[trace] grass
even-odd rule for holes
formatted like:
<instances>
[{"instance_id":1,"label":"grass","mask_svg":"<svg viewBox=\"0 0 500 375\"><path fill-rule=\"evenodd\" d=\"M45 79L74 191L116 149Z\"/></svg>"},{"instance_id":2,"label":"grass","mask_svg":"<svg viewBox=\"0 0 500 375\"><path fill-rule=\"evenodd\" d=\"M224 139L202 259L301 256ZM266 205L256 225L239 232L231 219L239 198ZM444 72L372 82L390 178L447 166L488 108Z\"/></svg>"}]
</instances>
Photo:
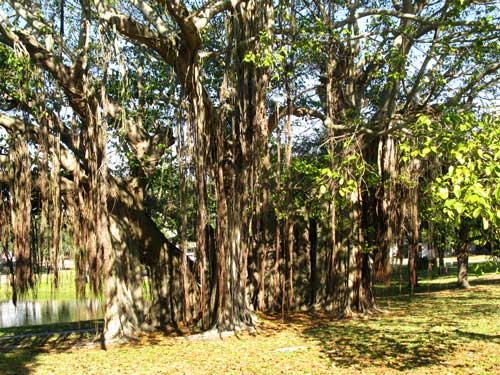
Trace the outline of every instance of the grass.
<instances>
[{"instance_id":1,"label":"grass","mask_svg":"<svg viewBox=\"0 0 500 375\"><path fill-rule=\"evenodd\" d=\"M104 350L92 343L91 336L62 334L31 343L31 347L14 349L6 347L0 350L0 374L10 375L67 374L246 374L436 374L500 374L500 275L487 273L479 277L471 277L472 290L455 289L455 277L443 277L426 280L422 279L416 295L410 299L407 294L391 293L398 286L379 291L379 305L388 312L367 318L362 316L349 320L337 320L328 315L292 314L284 323L278 316L260 316L257 333L207 341L196 340L159 334L144 335L132 344L111 346Z\"/></svg>"},{"instance_id":2,"label":"grass","mask_svg":"<svg viewBox=\"0 0 500 375\"><path fill-rule=\"evenodd\" d=\"M55 289L52 282L53 278L53 274L41 274L37 282L36 288L23 297L26 300L31 300L35 299L40 301L51 300L61 300L65 301L74 300L76 295L75 272L74 270L61 270L59 273L59 287ZM4 274L0 286L0 301L10 300L12 297L12 292L10 284L7 281Z\"/></svg>"}]
</instances>

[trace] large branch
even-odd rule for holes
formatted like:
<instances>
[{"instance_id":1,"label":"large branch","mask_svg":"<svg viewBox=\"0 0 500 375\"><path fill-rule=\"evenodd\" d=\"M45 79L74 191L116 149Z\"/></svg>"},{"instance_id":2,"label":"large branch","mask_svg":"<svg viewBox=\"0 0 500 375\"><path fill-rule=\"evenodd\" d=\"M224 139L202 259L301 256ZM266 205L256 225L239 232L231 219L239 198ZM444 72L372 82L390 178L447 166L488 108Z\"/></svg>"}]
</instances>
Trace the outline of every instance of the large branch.
<instances>
[{"instance_id":1,"label":"large branch","mask_svg":"<svg viewBox=\"0 0 500 375\"><path fill-rule=\"evenodd\" d=\"M180 0L171 0L165 2L169 15L175 20L179 27L183 38L191 51L198 51L202 46L202 41L201 32L204 27L208 25L211 19L218 14L224 11L235 7L243 1L239 0L221 0L209 1L196 11L191 14L184 3Z\"/></svg>"},{"instance_id":2,"label":"large branch","mask_svg":"<svg viewBox=\"0 0 500 375\"><path fill-rule=\"evenodd\" d=\"M14 31L9 25L6 19L0 9L0 42L1 42L13 48L16 44L20 44L24 46L29 54L33 62L38 65L43 69L51 74L62 87L66 95L70 101L74 110L84 119L86 115L86 99L81 87L79 87L74 79L71 69L65 65L56 61L54 54L48 51L38 43L34 36L18 30Z\"/></svg>"},{"instance_id":3,"label":"large branch","mask_svg":"<svg viewBox=\"0 0 500 375\"><path fill-rule=\"evenodd\" d=\"M368 9L364 11L358 12L354 15L334 23L333 28L341 28L357 20L368 17L375 16L387 16L414 21L420 24L426 25L432 28L439 27L444 25L449 26L457 26L474 28L475 27L481 27L485 26L480 21L470 20L449 20L441 17L441 10L435 13L439 13L439 17L430 17L409 13L405 13L397 10L378 8L374 8L372 9ZM500 26L496 25L491 29L499 32Z\"/></svg>"},{"instance_id":4,"label":"large branch","mask_svg":"<svg viewBox=\"0 0 500 375\"><path fill-rule=\"evenodd\" d=\"M193 23L200 32L208 23L211 19L220 13L224 11L229 10L238 6L243 0L216 0L214 1L209 1L194 13L191 18Z\"/></svg>"},{"instance_id":5,"label":"large branch","mask_svg":"<svg viewBox=\"0 0 500 375\"><path fill-rule=\"evenodd\" d=\"M146 1L140 0L129 0L142 14L146 21L150 23L157 31L162 37L167 37L170 30L171 29L166 21L164 21L160 14L152 7ZM94 4L96 1L94 0ZM97 6L101 6L100 4Z\"/></svg>"},{"instance_id":6,"label":"large branch","mask_svg":"<svg viewBox=\"0 0 500 375\"><path fill-rule=\"evenodd\" d=\"M118 32L131 40L138 42L154 50L164 59L166 63L172 66L176 63L176 54L178 47L178 39L173 35L168 38L160 35L146 26L138 22L126 15L118 12L108 7L101 1L94 1L98 11L98 17L112 26L116 27Z\"/></svg>"},{"instance_id":7,"label":"large branch","mask_svg":"<svg viewBox=\"0 0 500 375\"><path fill-rule=\"evenodd\" d=\"M291 109L291 115L298 117L306 117L315 118L322 121L326 121L326 116L321 112L317 110L304 107L298 107L292 104ZM288 113L288 106L284 105L276 109L268 118L268 130L270 135L275 129L278 125L280 120L285 117Z\"/></svg>"},{"instance_id":8,"label":"large branch","mask_svg":"<svg viewBox=\"0 0 500 375\"><path fill-rule=\"evenodd\" d=\"M115 27L118 32L127 38L132 42L142 44L150 48L161 56L166 63L172 67L176 74L180 83L185 86L188 90L195 90L189 86L193 84L187 78L195 56L198 51L192 49L192 43L196 43L193 39L190 43L186 38L181 38L177 35L170 35L167 39L144 25L128 16L106 6L101 1L93 0L98 8L99 17L104 21L108 22L111 26ZM205 88L203 88L203 97L207 118L209 118L215 113L214 106ZM194 16L184 17L177 14L178 22L184 23L188 22L193 23ZM173 9L178 7L182 8L183 6L179 1L169 5ZM216 6L219 2L215 2L214 9L219 10ZM181 13L185 15L187 11L185 8ZM190 29L195 26L192 25L186 28ZM211 14L209 10L204 9Z\"/></svg>"},{"instance_id":9,"label":"large branch","mask_svg":"<svg viewBox=\"0 0 500 375\"><path fill-rule=\"evenodd\" d=\"M180 28L182 36L186 43L188 47L191 51L197 51L201 48L202 40L200 31L197 27L192 16L183 3L179 0L171 0L165 2L166 7L170 16L174 19Z\"/></svg>"},{"instance_id":10,"label":"large branch","mask_svg":"<svg viewBox=\"0 0 500 375\"><path fill-rule=\"evenodd\" d=\"M35 142L39 141L39 128L31 123L27 128L25 121L17 118L0 113L0 127L4 128L13 138L18 134L25 133L29 139ZM61 166L67 171L71 173L74 173L78 164L80 164L76 156L65 148L61 148L60 159ZM54 144L55 137L50 133L48 134L49 140L49 144Z\"/></svg>"},{"instance_id":11,"label":"large branch","mask_svg":"<svg viewBox=\"0 0 500 375\"><path fill-rule=\"evenodd\" d=\"M447 100L446 105L451 106L458 104L463 97L469 94L472 90L476 89L476 87L482 80L488 76L496 74L500 69L500 63L494 63L487 66L481 71L469 78L468 82L454 95Z\"/></svg>"}]
</instances>

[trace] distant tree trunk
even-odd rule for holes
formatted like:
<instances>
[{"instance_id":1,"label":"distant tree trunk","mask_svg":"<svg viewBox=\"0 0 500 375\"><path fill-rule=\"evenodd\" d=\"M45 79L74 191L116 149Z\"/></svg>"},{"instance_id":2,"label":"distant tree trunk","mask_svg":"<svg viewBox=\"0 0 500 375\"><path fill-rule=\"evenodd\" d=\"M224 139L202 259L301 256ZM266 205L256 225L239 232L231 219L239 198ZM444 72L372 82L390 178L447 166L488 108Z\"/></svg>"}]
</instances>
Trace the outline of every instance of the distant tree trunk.
<instances>
[{"instance_id":1,"label":"distant tree trunk","mask_svg":"<svg viewBox=\"0 0 500 375\"><path fill-rule=\"evenodd\" d=\"M275 255L273 269L272 274L273 294L274 306L276 309L280 305L281 283L281 266L282 262L281 247L281 223L279 215L276 215L275 224ZM276 193L279 197L281 193L281 134L280 127L278 127L277 132L276 144L277 160L276 165L277 165L275 178L276 182Z\"/></svg>"},{"instance_id":2,"label":"distant tree trunk","mask_svg":"<svg viewBox=\"0 0 500 375\"><path fill-rule=\"evenodd\" d=\"M402 294L403 284L403 260L404 256L403 251L404 241L404 237L401 235L398 242L399 242L398 247L399 268L399 291L400 295Z\"/></svg>"},{"instance_id":3,"label":"distant tree trunk","mask_svg":"<svg viewBox=\"0 0 500 375\"><path fill-rule=\"evenodd\" d=\"M407 203L407 189L400 185L399 188L399 194L398 196L401 203L400 206L400 212L398 216L399 223L398 224L398 245L397 254L399 261L399 293L402 294L403 282L403 266L404 250L403 252L404 245L404 241L406 229Z\"/></svg>"},{"instance_id":4,"label":"distant tree trunk","mask_svg":"<svg viewBox=\"0 0 500 375\"><path fill-rule=\"evenodd\" d=\"M51 158L52 165L50 179L50 192L51 214L49 217L50 227L50 257L51 267L54 277L53 282L56 289L59 283L59 274L61 251L62 208L61 205L61 193L60 170L60 139L59 122L52 122L55 133L56 134L53 139Z\"/></svg>"},{"instance_id":5,"label":"distant tree trunk","mask_svg":"<svg viewBox=\"0 0 500 375\"><path fill-rule=\"evenodd\" d=\"M417 202L412 199L410 210L410 219L411 223L409 247L408 260L409 281L410 287L410 295L413 296L416 287L418 283L416 267L416 260L418 248L418 229L416 228L418 224L417 212L415 206ZM416 193L410 188L410 195L416 196Z\"/></svg>"},{"instance_id":6,"label":"distant tree trunk","mask_svg":"<svg viewBox=\"0 0 500 375\"><path fill-rule=\"evenodd\" d=\"M310 254L310 271L309 290L309 294L308 305L314 306L316 302L316 298L318 286L318 282L319 278L317 272L317 261L318 241L318 237L317 220L314 218L309 218L309 232Z\"/></svg>"},{"instance_id":7,"label":"distant tree trunk","mask_svg":"<svg viewBox=\"0 0 500 375\"><path fill-rule=\"evenodd\" d=\"M428 278L430 279L432 278L433 268L433 263L435 260L435 241L434 226L432 222L428 220L428 258L427 256L428 262L428 269L427 267L428 273ZM429 287L430 289L430 285L429 283Z\"/></svg>"},{"instance_id":8,"label":"distant tree trunk","mask_svg":"<svg viewBox=\"0 0 500 375\"><path fill-rule=\"evenodd\" d=\"M339 244L337 242L337 209L336 204L337 194L337 190L333 182L332 191L332 198L329 207L330 215L329 215L330 241L328 241L327 256L326 279L327 308L333 308L333 305L339 301L334 301L340 294L338 291L338 277L341 273L337 265L342 263L338 261ZM334 167L334 163L332 160L332 171Z\"/></svg>"},{"instance_id":9,"label":"distant tree trunk","mask_svg":"<svg viewBox=\"0 0 500 375\"><path fill-rule=\"evenodd\" d=\"M445 250L446 239L446 235L439 232L438 233L438 237L436 238L438 261L438 271L439 275L443 275L446 274L446 269L444 260Z\"/></svg>"},{"instance_id":10,"label":"distant tree trunk","mask_svg":"<svg viewBox=\"0 0 500 375\"><path fill-rule=\"evenodd\" d=\"M294 308L295 301L294 280L294 251L295 241L294 230L295 224L293 218L289 218L286 225L287 229L287 256L286 260L287 268L287 293L286 310L288 311Z\"/></svg>"},{"instance_id":11,"label":"distant tree trunk","mask_svg":"<svg viewBox=\"0 0 500 375\"><path fill-rule=\"evenodd\" d=\"M459 239L457 260L458 266L458 278L457 283L459 287L465 288L469 288L470 286L468 279L468 266L469 252L468 233L469 229L467 225L462 222L459 229Z\"/></svg>"},{"instance_id":12,"label":"distant tree trunk","mask_svg":"<svg viewBox=\"0 0 500 375\"><path fill-rule=\"evenodd\" d=\"M418 251L419 235L418 199L419 196L418 191L419 186L418 182L420 166L420 162L418 159L414 159L410 167L411 173L414 179L413 184L409 189L408 196L408 208L410 228L409 239L408 269L409 271L410 295L414 295L415 288L418 284L416 265Z\"/></svg>"}]
</instances>

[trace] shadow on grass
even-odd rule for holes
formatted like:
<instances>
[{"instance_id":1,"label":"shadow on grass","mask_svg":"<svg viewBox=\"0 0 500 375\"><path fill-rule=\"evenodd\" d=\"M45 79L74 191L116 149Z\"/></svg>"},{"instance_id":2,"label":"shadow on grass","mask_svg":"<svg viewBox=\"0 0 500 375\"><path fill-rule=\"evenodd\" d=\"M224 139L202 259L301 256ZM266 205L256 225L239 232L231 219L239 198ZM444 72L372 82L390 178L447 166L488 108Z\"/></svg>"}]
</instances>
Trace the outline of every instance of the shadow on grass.
<instances>
[{"instance_id":1,"label":"shadow on grass","mask_svg":"<svg viewBox=\"0 0 500 375\"><path fill-rule=\"evenodd\" d=\"M420 331L402 330L396 326L391 330L383 326L376 328L362 324L356 324L348 321L346 325L342 323L308 329L303 332L305 336L318 340L322 345L324 352L336 366L347 367L357 366L362 367L368 367L377 366L390 368L400 371L430 366L441 362L445 356L453 352L459 344L458 337L451 337L446 333L431 333L424 329Z\"/></svg>"},{"instance_id":2,"label":"shadow on grass","mask_svg":"<svg viewBox=\"0 0 500 375\"><path fill-rule=\"evenodd\" d=\"M34 365L38 354L52 351L61 352L75 347L92 344L95 340L98 333L102 331L103 323L101 319L97 321L89 321L69 323L5 328L0 328L0 374L7 375L28 375L31 371L31 365Z\"/></svg>"},{"instance_id":3,"label":"shadow on grass","mask_svg":"<svg viewBox=\"0 0 500 375\"><path fill-rule=\"evenodd\" d=\"M418 270L418 276L419 284L415 289L415 295L435 293L450 290L464 290L457 285L457 268L450 268L447 274L439 275L435 269L430 277L427 270ZM390 286L385 286L381 284L375 284L374 289L375 296L380 298L408 296L410 293L410 287L408 283L408 274L407 267L403 265L403 282L400 290L399 271L396 269L393 270ZM495 279L478 277L473 273L469 273L469 281L472 287L491 285L500 285L500 279ZM489 274L495 274L492 270Z\"/></svg>"},{"instance_id":4,"label":"shadow on grass","mask_svg":"<svg viewBox=\"0 0 500 375\"><path fill-rule=\"evenodd\" d=\"M33 362L35 357L38 355L38 352L34 350L17 350L15 351L7 351L9 352L0 351L0 373L6 375L26 375L30 374L30 370L27 365Z\"/></svg>"},{"instance_id":5,"label":"shadow on grass","mask_svg":"<svg viewBox=\"0 0 500 375\"><path fill-rule=\"evenodd\" d=\"M378 300L384 307L389 309L390 313L371 316L367 319L357 319L325 322L324 320L315 326L305 327L302 332L305 336L319 341L326 355L337 366L346 368L355 366L364 368L373 367L388 368L398 371L402 371L442 364L450 355L463 349L465 343L484 342L500 344L500 336L496 330L493 335L490 326L498 321L499 305L498 301L500 278L471 278L472 289L458 289L455 280L444 279L430 285L421 285L416 291L416 295L411 298L407 294L401 295L394 286L385 290L379 289Z\"/></svg>"},{"instance_id":6,"label":"shadow on grass","mask_svg":"<svg viewBox=\"0 0 500 375\"><path fill-rule=\"evenodd\" d=\"M461 331L463 330L456 330L455 333L459 336L468 340L486 341L498 344L500 344L500 335L492 335L480 333Z\"/></svg>"}]
</instances>

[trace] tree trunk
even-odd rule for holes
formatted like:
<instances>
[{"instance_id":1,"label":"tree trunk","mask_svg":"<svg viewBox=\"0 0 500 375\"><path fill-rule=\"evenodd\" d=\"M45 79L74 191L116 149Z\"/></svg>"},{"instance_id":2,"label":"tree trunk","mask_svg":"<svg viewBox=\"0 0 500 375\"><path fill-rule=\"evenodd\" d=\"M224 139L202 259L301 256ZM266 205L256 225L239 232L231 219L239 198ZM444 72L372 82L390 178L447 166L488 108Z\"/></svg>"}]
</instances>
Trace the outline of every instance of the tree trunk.
<instances>
[{"instance_id":1,"label":"tree trunk","mask_svg":"<svg viewBox=\"0 0 500 375\"><path fill-rule=\"evenodd\" d=\"M470 286L468 279L468 264L469 254L468 233L469 229L466 224L462 223L459 230L459 239L457 260L458 272L458 276L457 283L459 287L465 288L469 288Z\"/></svg>"},{"instance_id":2,"label":"tree trunk","mask_svg":"<svg viewBox=\"0 0 500 375\"><path fill-rule=\"evenodd\" d=\"M53 282L55 288L58 288L59 280L59 274L61 250L62 209L61 204L61 184L59 175L60 173L60 137L58 128L59 124L56 121L53 125L56 135L53 139L51 158L52 165L50 179L50 193L51 215L49 216L50 230L50 256L51 268L54 277Z\"/></svg>"},{"instance_id":3,"label":"tree trunk","mask_svg":"<svg viewBox=\"0 0 500 375\"><path fill-rule=\"evenodd\" d=\"M398 159L395 139L390 135L381 138L379 146L379 155L378 159L379 168L379 172L382 177L382 195L379 199L381 218L380 223L383 230L380 234L380 258L375 267L377 273L376 280L383 280L386 286L390 285L391 268L390 255L390 251L396 242L397 213L396 182L398 175Z\"/></svg>"},{"instance_id":4,"label":"tree trunk","mask_svg":"<svg viewBox=\"0 0 500 375\"><path fill-rule=\"evenodd\" d=\"M349 234L349 244L348 255L346 259L347 263L346 270L346 288L342 315L347 318L352 317L354 311L358 310L359 287L361 279L361 271L359 261L362 253L361 218L361 195L359 189L357 189L351 193L349 207L350 211L349 216L352 228Z\"/></svg>"},{"instance_id":5,"label":"tree trunk","mask_svg":"<svg viewBox=\"0 0 500 375\"><path fill-rule=\"evenodd\" d=\"M309 232L310 254L310 270L309 291L309 295L308 304L313 307L316 303L316 297L318 286L317 262L318 239L317 228L317 220L314 218L309 218Z\"/></svg>"},{"instance_id":6,"label":"tree trunk","mask_svg":"<svg viewBox=\"0 0 500 375\"><path fill-rule=\"evenodd\" d=\"M105 315L104 336L106 343L117 338L122 339L132 338L143 328L145 307L143 293L142 268L139 261L139 257L136 252L139 246L136 239L132 237L134 232L138 231L130 221L126 211L116 207L110 215L110 233L111 247L106 262L105 299ZM164 303L160 297L160 303Z\"/></svg>"},{"instance_id":7,"label":"tree trunk","mask_svg":"<svg viewBox=\"0 0 500 375\"><path fill-rule=\"evenodd\" d=\"M288 218L287 225L287 259L286 257L287 265L287 300L286 307L287 311L288 311L294 308L295 299L294 280L294 249L295 243L294 228L295 224L293 218Z\"/></svg>"},{"instance_id":8,"label":"tree trunk","mask_svg":"<svg viewBox=\"0 0 500 375\"><path fill-rule=\"evenodd\" d=\"M255 221L259 219L255 214L252 204L260 204L260 198L253 196L259 190L255 185L255 181L262 181L261 159L265 157L265 149L267 145L267 128L262 126L262 121L266 120L266 97L268 81L268 70L244 61L248 51L262 52L268 46L262 46L259 37L261 31L271 32L270 14L273 6L268 2L258 5L253 1L238 4L235 10L237 15L231 19L230 34L234 40L245 40L249 43L236 44L232 57L235 69L231 84L235 86L238 94L231 98L234 110L229 121L223 118L215 124L217 159L214 164L216 171L217 206L218 238L218 300L215 324L218 331L237 330L253 325L253 319L248 308L250 296L247 292L248 259L255 260L259 254L253 246L257 241L253 232ZM225 142L224 130L229 123L231 127L231 143ZM222 165L229 161L227 169ZM230 160L225 160L226 155L230 155ZM225 150L226 145L231 148Z\"/></svg>"},{"instance_id":9,"label":"tree trunk","mask_svg":"<svg viewBox=\"0 0 500 375\"><path fill-rule=\"evenodd\" d=\"M446 247L446 235L444 235L440 233L438 238L437 240L437 244L438 262L439 266L438 267L438 271L439 275L443 275L447 273L444 258Z\"/></svg>"},{"instance_id":10,"label":"tree trunk","mask_svg":"<svg viewBox=\"0 0 500 375\"><path fill-rule=\"evenodd\" d=\"M415 287L418 286L418 282L416 266L419 242L419 229L418 206L418 180L420 165L420 160L414 159L410 167L411 172L414 179L413 185L409 188L408 197L410 230L409 237L409 243L408 266L409 273L410 295L413 296L415 291Z\"/></svg>"},{"instance_id":11,"label":"tree trunk","mask_svg":"<svg viewBox=\"0 0 500 375\"><path fill-rule=\"evenodd\" d=\"M181 273L182 251L171 244L157 227L140 202L136 200L130 191L136 191L135 185L116 184L110 176L111 183L109 187L108 206L109 218L109 237L110 245L107 250L106 269L107 281L105 287L106 310L105 315L105 340L132 337L142 331L155 327L165 328L182 320L183 290L181 286L182 275ZM196 285L195 266L191 261L187 268L188 287L191 305L194 299L200 295ZM144 291L146 270L148 270L151 301L145 301ZM188 313L188 320L195 318Z\"/></svg>"}]
</instances>

